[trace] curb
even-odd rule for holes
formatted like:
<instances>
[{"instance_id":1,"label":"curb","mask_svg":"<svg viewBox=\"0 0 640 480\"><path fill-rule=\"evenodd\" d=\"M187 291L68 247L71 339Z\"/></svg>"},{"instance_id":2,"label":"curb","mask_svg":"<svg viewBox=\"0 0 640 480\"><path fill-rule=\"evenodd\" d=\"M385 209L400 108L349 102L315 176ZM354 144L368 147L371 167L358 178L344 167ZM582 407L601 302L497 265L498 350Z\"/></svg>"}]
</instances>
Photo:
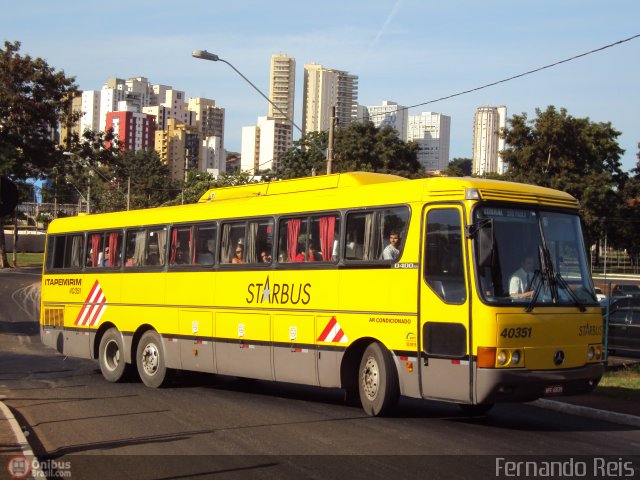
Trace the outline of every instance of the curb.
<instances>
[{"instance_id":1,"label":"curb","mask_svg":"<svg viewBox=\"0 0 640 480\"><path fill-rule=\"evenodd\" d=\"M602 410L589 407L575 405L553 400L543 399L539 399L529 403L530 405L555 411L605 421L628 426L640 427L640 416L626 414Z\"/></svg>"},{"instance_id":2,"label":"curb","mask_svg":"<svg viewBox=\"0 0 640 480\"><path fill-rule=\"evenodd\" d=\"M44 473L40 468L38 460L34 454L18 422L9 408L0 399L0 412L6 419L17 441L17 446L19 446L22 451L24 456L28 461L31 466L31 477L35 479L47 478Z\"/></svg>"}]
</instances>

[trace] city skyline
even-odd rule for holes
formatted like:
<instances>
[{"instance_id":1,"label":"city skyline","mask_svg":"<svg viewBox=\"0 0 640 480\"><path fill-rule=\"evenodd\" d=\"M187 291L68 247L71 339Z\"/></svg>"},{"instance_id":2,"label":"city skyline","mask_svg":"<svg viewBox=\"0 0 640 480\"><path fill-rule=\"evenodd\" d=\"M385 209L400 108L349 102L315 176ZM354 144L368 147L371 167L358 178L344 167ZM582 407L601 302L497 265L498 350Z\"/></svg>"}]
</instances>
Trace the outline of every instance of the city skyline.
<instances>
[{"instance_id":1,"label":"city skyline","mask_svg":"<svg viewBox=\"0 0 640 480\"><path fill-rule=\"evenodd\" d=\"M96 2L72 1L61 4L5 4L0 22L4 40L22 42L21 53L43 58L53 67L75 77L80 90L98 90L107 78L144 76L155 82L173 86L193 97L210 98L226 110L225 149L240 152L241 127L268 113L268 103L226 65L193 59L190 51L205 48L231 63L265 93L269 93L269 66L272 53L284 53L297 60L294 121L302 122L302 65L316 62L359 77L358 104L378 105L387 98L408 107L470 89L577 55L638 34L636 23L640 7L635 1L623 0L610 5L572 0L561 3L547 1L537 2L535 11L529 6L498 1L491 8L468 1L444 5L413 1L340 3L329 1L313 11L309 5L281 1L268 5L250 1L246 6L222 5L213 13L199 0L179 10L164 1L127 4L129 15L108 23L99 18L126 6L116 0L108 11ZM536 108L563 107L574 117L588 117L595 122L609 122L622 134L617 140L626 151L621 163L625 172L635 167L640 137L635 118L640 107L636 84L640 38L549 69L476 92L410 109L410 116L433 110L451 117L451 158L472 156L474 112L481 105L507 105L510 115L526 112L533 119Z\"/></svg>"}]
</instances>

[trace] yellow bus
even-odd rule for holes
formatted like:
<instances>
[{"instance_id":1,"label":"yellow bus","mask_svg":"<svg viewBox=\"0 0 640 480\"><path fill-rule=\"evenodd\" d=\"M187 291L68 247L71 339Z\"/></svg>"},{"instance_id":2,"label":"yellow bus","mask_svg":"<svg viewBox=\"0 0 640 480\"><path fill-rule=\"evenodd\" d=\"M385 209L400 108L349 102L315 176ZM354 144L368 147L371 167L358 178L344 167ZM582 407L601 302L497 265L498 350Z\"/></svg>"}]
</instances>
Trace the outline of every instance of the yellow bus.
<instances>
[{"instance_id":1,"label":"yellow bus","mask_svg":"<svg viewBox=\"0 0 640 480\"><path fill-rule=\"evenodd\" d=\"M436 178L409 180L397 176L357 172L209 190L197 204L58 219L49 225L42 285L41 339L64 355L97 359L105 379L116 383L132 368L150 388L165 385L177 369L344 389L350 397L358 398L369 415L385 414L401 395L456 403L468 412L484 412L497 402L527 401L549 395L568 395L588 392L596 386L603 372L602 321L587 262L577 201L566 193L528 185L470 178Z\"/></svg>"}]
</instances>

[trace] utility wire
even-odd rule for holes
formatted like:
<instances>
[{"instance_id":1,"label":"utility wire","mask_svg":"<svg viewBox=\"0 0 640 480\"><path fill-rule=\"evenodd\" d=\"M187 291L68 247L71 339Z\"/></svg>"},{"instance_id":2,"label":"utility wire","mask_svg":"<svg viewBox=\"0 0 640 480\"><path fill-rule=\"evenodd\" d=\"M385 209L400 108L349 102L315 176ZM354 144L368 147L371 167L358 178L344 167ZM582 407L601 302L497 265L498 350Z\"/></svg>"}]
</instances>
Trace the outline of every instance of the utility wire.
<instances>
[{"instance_id":1,"label":"utility wire","mask_svg":"<svg viewBox=\"0 0 640 480\"><path fill-rule=\"evenodd\" d=\"M477 87L435 99L413 105L407 107L399 108L393 112L409 109L434 103L470 93L513 80L519 78L572 61L577 59L630 41L639 38L640 34L637 34L632 36L612 43L562 60L522 73L500 80ZM370 116L379 116L394 112L383 113L374 114Z\"/></svg>"}]
</instances>

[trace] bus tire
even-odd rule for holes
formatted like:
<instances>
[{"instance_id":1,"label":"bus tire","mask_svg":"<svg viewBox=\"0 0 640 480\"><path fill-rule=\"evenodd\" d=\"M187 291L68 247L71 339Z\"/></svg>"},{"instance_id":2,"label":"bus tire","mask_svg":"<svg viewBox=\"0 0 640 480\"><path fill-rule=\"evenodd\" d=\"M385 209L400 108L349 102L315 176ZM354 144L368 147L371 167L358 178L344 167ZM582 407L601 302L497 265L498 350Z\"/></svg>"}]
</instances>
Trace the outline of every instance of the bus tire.
<instances>
[{"instance_id":1,"label":"bus tire","mask_svg":"<svg viewBox=\"0 0 640 480\"><path fill-rule=\"evenodd\" d=\"M101 373L106 380L113 383L121 381L125 376L127 366L125 361L124 346L121 335L116 328L109 328L103 335L100 341L99 348L99 362Z\"/></svg>"},{"instance_id":2,"label":"bus tire","mask_svg":"<svg viewBox=\"0 0 640 480\"><path fill-rule=\"evenodd\" d=\"M494 404L458 404L459 407L465 415L470 416L481 416L487 414L494 406Z\"/></svg>"},{"instance_id":3,"label":"bus tire","mask_svg":"<svg viewBox=\"0 0 640 480\"><path fill-rule=\"evenodd\" d=\"M374 342L367 347L361 360L358 376L359 392L362 407L367 414L371 416L385 415L397 402L399 395L398 375L390 352L378 342Z\"/></svg>"},{"instance_id":4,"label":"bus tire","mask_svg":"<svg viewBox=\"0 0 640 480\"><path fill-rule=\"evenodd\" d=\"M161 339L159 334L153 330L149 330L142 335L138 344L136 358L137 370L142 381L146 386L154 388L159 388L167 384L170 379L170 375L171 371L166 367Z\"/></svg>"}]
</instances>

